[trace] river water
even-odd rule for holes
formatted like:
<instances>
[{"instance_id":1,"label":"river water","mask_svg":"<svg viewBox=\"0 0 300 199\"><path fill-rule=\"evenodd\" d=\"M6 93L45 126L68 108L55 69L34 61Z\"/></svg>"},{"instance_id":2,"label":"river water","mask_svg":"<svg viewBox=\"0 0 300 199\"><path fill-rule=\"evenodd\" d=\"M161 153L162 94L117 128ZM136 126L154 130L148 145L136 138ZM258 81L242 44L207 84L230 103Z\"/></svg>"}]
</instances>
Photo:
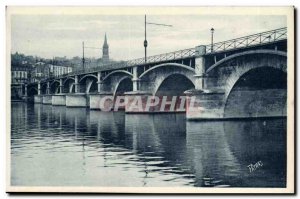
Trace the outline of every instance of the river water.
<instances>
[{"instance_id":1,"label":"river water","mask_svg":"<svg viewBox=\"0 0 300 199\"><path fill-rule=\"evenodd\" d=\"M16 103L12 103L11 116L11 184L17 186L130 186L139 187L143 186L160 187L164 186L229 187L286 187L286 119L262 119L250 120L191 122L186 120L184 114L143 114L138 115L121 112L106 112L94 111L83 108L70 108L47 105ZM255 169L250 172L249 165L256 165Z\"/></svg>"}]
</instances>

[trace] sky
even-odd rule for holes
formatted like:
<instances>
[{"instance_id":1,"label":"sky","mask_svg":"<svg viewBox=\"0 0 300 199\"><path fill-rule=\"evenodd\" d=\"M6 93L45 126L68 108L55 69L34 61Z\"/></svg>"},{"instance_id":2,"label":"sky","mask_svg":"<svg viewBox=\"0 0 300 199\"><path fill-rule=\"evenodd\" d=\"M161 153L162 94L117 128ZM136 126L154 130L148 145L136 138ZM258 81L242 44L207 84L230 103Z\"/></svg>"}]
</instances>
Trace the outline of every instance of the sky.
<instances>
[{"instance_id":1,"label":"sky","mask_svg":"<svg viewBox=\"0 0 300 199\"><path fill-rule=\"evenodd\" d=\"M11 53L18 52L27 55L35 55L46 58L59 57L65 56L69 58L76 56L82 56L82 42L85 41L85 46L102 48L105 32L107 36L110 54L110 58L117 60L127 60L144 57L144 51L143 43L144 39L144 15L12 15L11 20ZM169 24L173 27L147 25L148 56L175 51L181 49L192 48L196 46L210 44L211 40L211 28L215 28L214 37L214 42L224 41L247 35L279 28L286 26L286 16L248 15L238 16L195 15L147 15L147 22ZM86 49L85 52L86 57L93 57L100 58L103 52L99 49Z\"/></svg>"}]
</instances>

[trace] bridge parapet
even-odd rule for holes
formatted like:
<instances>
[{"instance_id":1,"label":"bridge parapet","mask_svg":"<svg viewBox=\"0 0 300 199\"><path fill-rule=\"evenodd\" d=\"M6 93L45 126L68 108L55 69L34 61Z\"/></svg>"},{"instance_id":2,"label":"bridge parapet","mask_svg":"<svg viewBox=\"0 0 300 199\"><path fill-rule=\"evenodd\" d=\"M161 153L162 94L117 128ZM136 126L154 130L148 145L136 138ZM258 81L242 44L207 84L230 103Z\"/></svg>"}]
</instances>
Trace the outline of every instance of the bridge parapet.
<instances>
[{"instance_id":1,"label":"bridge parapet","mask_svg":"<svg viewBox=\"0 0 300 199\"><path fill-rule=\"evenodd\" d=\"M275 42L288 39L287 38L287 28L285 27L286 28L282 28L264 32L259 33L242 37L234 39L216 43L208 45L206 45L206 54L210 54L225 51L244 48L248 47L253 46Z\"/></svg>"},{"instance_id":2,"label":"bridge parapet","mask_svg":"<svg viewBox=\"0 0 300 199\"><path fill-rule=\"evenodd\" d=\"M145 58L141 58L115 63L103 65L91 68L81 69L83 70L77 70L70 73L64 74L55 79L63 78L68 76L72 76L90 73L103 72L107 71L108 72L114 70L131 68L135 66L142 66L147 67L147 65L152 65L158 63L162 63L170 61L181 60L190 58L192 59L198 56L205 55L230 51L243 48L252 47L275 42L282 41L287 39L287 28L286 27L273 30L250 35L234 39L216 43L207 45L203 45L205 50L199 55L199 48L192 48L180 50L168 53L161 54L147 57L147 62L145 62ZM51 81L55 77L49 77L51 78L44 79L41 81Z\"/></svg>"},{"instance_id":3,"label":"bridge parapet","mask_svg":"<svg viewBox=\"0 0 300 199\"><path fill-rule=\"evenodd\" d=\"M147 57L147 62L145 62L145 58L140 58L127 61L123 62L108 64L95 67L91 68L73 71L73 72L59 76L59 78L62 78L67 76L78 75L88 73L92 73L102 71L107 71L119 69L123 69L130 68L134 66L144 66L149 64L160 63L168 61L183 59L189 58L193 58L195 55L195 48L188 48L190 49L185 49L172 52Z\"/></svg>"}]
</instances>

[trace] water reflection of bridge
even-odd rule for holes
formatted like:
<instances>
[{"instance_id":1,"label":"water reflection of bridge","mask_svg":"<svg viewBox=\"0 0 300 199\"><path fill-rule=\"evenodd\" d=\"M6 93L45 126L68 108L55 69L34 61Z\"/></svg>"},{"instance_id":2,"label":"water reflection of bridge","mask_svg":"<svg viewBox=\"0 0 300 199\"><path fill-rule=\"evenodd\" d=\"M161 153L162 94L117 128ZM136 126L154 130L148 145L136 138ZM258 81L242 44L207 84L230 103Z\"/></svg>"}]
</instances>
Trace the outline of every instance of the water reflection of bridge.
<instances>
[{"instance_id":1,"label":"water reflection of bridge","mask_svg":"<svg viewBox=\"0 0 300 199\"><path fill-rule=\"evenodd\" d=\"M103 154L98 157L104 159L105 166L124 165L124 169L133 169L128 165L133 164L139 167L144 173L143 181L146 187L150 178L155 176L159 173L168 176L174 176L170 180L201 186L209 185L205 179L211 179L210 185L255 186L284 186L285 170L286 145L285 141L285 120L222 121L214 122L191 122L183 120L184 114L136 115L126 115L122 112L108 112L90 111L84 108L80 109L76 108L61 107L37 104L32 107L14 106L13 109L22 109L22 114L13 116L14 121L24 124L28 124L27 119L37 121L31 126L27 126L28 129L36 129L47 137L54 139L55 135L47 134L47 129L52 128L57 129L56 136L63 137L76 144L82 146L82 155L86 158L84 154L90 150L95 150L95 156L98 150ZM249 173L247 165L255 163L262 160L264 166L254 173Z\"/></svg>"}]
</instances>

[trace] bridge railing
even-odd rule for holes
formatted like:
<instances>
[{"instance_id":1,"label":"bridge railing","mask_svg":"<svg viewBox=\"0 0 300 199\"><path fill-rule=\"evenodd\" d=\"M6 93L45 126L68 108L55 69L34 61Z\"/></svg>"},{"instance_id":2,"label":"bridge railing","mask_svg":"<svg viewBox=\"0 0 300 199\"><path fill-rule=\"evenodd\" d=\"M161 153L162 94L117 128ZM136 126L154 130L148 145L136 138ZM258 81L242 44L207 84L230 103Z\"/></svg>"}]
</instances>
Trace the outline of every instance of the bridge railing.
<instances>
[{"instance_id":1,"label":"bridge railing","mask_svg":"<svg viewBox=\"0 0 300 199\"><path fill-rule=\"evenodd\" d=\"M278 29L259 33L238 38L221 42L215 43L212 45L206 45L206 54L210 54L212 53L226 51L234 49L241 48L263 44L282 40L287 39L287 27ZM73 72L58 76L57 78L61 78L66 76L75 75L86 73L89 73L101 71L106 71L110 70L130 67L138 65L155 63L158 62L187 58L194 57L196 53L196 48L190 48L188 49L180 50L173 52L156 55L147 57L147 63L144 58L140 58L122 62L103 65L91 68L89 68L73 71Z\"/></svg>"},{"instance_id":2,"label":"bridge railing","mask_svg":"<svg viewBox=\"0 0 300 199\"><path fill-rule=\"evenodd\" d=\"M195 56L195 48L188 48L190 49L186 49L158 55L152 56L147 57L147 62L145 62L145 58L140 58L132 60L115 63L108 64L95 67L78 70L65 74L58 76L58 78L62 78L66 76L75 75L86 73L90 73L115 69L124 68L138 65L156 63L154 62L159 62L172 60L179 59L187 58Z\"/></svg>"},{"instance_id":3,"label":"bridge railing","mask_svg":"<svg viewBox=\"0 0 300 199\"><path fill-rule=\"evenodd\" d=\"M212 45L206 45L206 54L214 53L217 52L226 51L234 49L257 45L273 42L282 40L287 39L287 28L282 28L274 30L273 30L255 34L251 35L221 42L215 43Z\"/></svg>"}]
</instances>

